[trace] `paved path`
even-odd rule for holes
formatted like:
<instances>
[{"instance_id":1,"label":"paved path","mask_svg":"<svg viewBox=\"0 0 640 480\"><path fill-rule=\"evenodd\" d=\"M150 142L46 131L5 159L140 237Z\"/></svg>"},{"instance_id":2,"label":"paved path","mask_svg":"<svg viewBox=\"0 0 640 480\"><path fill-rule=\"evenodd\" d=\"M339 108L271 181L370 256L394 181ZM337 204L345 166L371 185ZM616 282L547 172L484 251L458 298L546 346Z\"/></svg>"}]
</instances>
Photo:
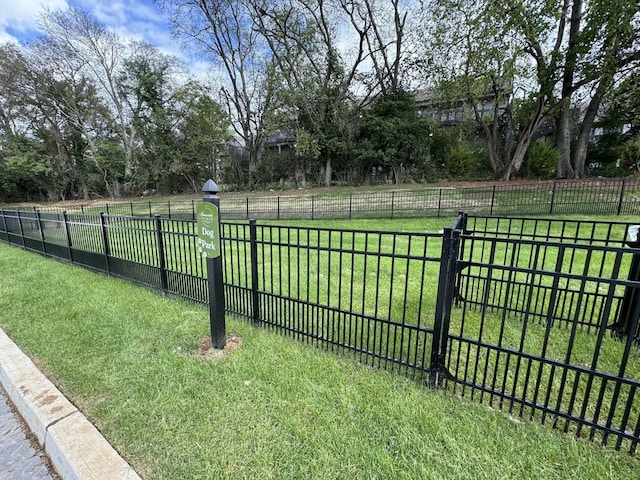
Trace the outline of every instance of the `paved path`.
<instances>
[{"instance_id":1,"label":"paved path","mask_svg":"<svg viewBox=\"0 0 640 480\"><path fill-rule=\"evenodd\" d=\"M0 480L52 480L53 477L49 474L47 467L43 462L38 453L24 433L22 425L16 414L10 407L4 390L0 385Z\"/></svg>"}]
</instances>

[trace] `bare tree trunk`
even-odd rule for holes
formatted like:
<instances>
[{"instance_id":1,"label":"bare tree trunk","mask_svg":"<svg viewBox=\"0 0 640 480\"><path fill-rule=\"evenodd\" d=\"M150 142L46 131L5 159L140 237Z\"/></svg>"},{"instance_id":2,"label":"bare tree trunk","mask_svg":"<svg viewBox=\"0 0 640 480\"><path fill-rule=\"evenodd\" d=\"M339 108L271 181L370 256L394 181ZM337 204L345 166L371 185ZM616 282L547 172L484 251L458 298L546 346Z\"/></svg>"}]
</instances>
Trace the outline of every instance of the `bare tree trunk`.
<instances>
[{"instance_id":1,"label":"bare tree trunk","mask_svg":"<svg viewBox=\"0 0 640 480\"><path fill-rule=\"evenodd\" d=\"M82 194L83 200L89 200L90 195L89 194L89 190L87 185L85 181L83 181L81 187Z\"/></svg>"},{"instance_id":2,"label":"bare tree trunk","mask_svg":"<svg viewBox=\"0 0 640 480\"><path fill-rule=\"evenodd\" d=\"M502 144L502 140L499 134L499 121L495 116L491 126L492 127L484 129L487 136L487 144L490 163L494 174L498 175L502 173L505 167L504 154L505 150ZM481 124L485 123L483 120ZM493 115L497 115L497 111L496 113Z\"/></svg>"},{"instance_id":3,"label":"bare tree trunk","mask_svg":"<svg viewBox=\"0 0 640 480\"><path fill-rule=\"evenodd\" d=\"M557 145L561 155L557 169L556 177L561 178L575 178L575 173L571 163L571 127L570 120L571 98L574 91L574 81L577 58L576 44L580 29L583 0L573 0L571 12L568 46L562 81L561 103L557 125L558 142ZM565 28L561 26L561 31Z\"/></svg>"},{"instance_id":4,"label":"bare tree trunk","mask_svg":"<svg viewBox=\"0 0 640 480\"><path fill-rule=\"evenodd\" d=\"M513 179L520 169L524 161L526 153L533 138L533 135L528 135L517 143L516 149L512 157L509 165L503 176L503 180L506 181Z\"/></svg>"},{"instance_id":5,"label":"bare tree trunk","mask_svg":"<svg viewBox=\"0 0 640 480\"><path fill-rule=\"evenodd\" d=\"M565 178L569 179L574 178L575 173L571 164L571 134L570 115L569 98L565 98L561 107L560 110L558 119L556 123L557 127L557 133L558 137L557 146L560 153L560 158L558 162L556 176L558 178Z\"/></svg>"},{"instance_id":6,"label":"bare tree trunk","mask_svg":"<svg viewBox=\"0 0 640 480\"><path fill-rule=\"evenodd\" d=\"M520 169L524 161L526 153L533 139L534 135L540 124L543 118L543 110L545 102L545 97L541 92L537 99L535 112L521 133L515 151L507 168L503 176L503 181L509 181L515 176Z\"/></svg>"},{"instance_id":7,"label":"bare tree trunk","mask_svg":"<svg viewBox=\"0 0 640 480\"><path fill-rule=\"evenodd\" d=\"M589 103L584 116L572 158L572 164L576 177L585 177L585 164L590 133L596 116L602 100L611 83L611 78L603 78L600 82L594 94Z\"/></svg>"},{"instance_id":8,"label":"bare tree trunk","mask_svg":"<svg viewBox=\"0 0 640 480\"><path fill-rule=\"evenodd\" d=\"M325 166L325 185L327 188L331 187L332 183L332 167L331 160L329 156L327 156Z\"/></svg>"}]
</instances>

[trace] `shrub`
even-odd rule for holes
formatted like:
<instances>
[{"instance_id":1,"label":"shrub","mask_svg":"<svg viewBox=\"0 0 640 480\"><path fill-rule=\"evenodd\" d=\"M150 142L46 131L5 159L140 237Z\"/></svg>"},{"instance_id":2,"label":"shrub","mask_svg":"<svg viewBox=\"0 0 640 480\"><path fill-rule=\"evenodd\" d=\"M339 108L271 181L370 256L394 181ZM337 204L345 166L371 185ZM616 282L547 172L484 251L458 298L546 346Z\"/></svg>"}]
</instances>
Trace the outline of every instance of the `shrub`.
<instances>
[{"instance_id":1,"label":"shrub","mask_svg":"<svg viewBox=\"0 0 640 480\"><path fill-rule=\"evenodd\" d=\"M475 178L477 170L478 162L472 149L466 143L460 142L450 148L445 160L445 167L448 175L455 180L469 180Z\"/></svg>"},{"instance_id":2,"label":"shrub","mask_svg":"<svg viewBox=\"0 0 640 480\"><path fill-rule=\"evenodd\" d=\"M545 179L550 179L554 177L558 163L560 159L560 151L548 141L536 140L529 147L526 154L526 161L528 176L531 177Z\"/></svg>"}]
</instances>

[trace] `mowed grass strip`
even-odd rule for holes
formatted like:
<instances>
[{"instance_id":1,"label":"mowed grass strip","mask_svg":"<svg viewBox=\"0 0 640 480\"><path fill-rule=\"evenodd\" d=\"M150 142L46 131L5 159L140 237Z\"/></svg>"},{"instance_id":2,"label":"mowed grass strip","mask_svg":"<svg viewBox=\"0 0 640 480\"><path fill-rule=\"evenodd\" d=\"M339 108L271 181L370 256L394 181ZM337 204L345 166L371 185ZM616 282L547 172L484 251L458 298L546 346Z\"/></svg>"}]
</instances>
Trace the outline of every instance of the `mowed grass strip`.
<instances>
[{"instance_id":1,"label":"mowed grass strip","mask_svg":"<svg viewBox=\"0 0 640 480\"><path fill-rule=\"evenodd\" d=\"M145 479L237 479L328 478L332 479L501 478L541 478L635 478L639 462L631 456L576 439L549 428L515 419L383 371L367 368L349 358L327 352L229 318L227 331L242 336L243 345L218 361L202 361L195 356L200 340L208 334L208 309L162 296L142 288L0 244L0 325L28 353Z\"/></svg>"}]
</instances>

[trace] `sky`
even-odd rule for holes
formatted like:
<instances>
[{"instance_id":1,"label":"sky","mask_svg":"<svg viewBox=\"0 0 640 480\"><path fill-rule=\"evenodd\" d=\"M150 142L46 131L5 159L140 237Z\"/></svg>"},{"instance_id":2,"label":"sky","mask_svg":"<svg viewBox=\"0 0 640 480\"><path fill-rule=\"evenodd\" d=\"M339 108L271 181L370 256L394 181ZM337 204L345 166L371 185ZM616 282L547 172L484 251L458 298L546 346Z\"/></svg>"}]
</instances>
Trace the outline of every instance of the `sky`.
<instances>
[{"instance_id":1,"label":"sky","mask_svg":"<svg viewBox=\"0 0 640 480\"><path fill-rule=\"evenodd\" d=\"M180 50L178 42L171 38L167 17L154 5L153 0L0 0L0 44L8 41L25 42L36 37L38 33L37 19L46 6L52 10L65 9L69 6L74 6L88 12L108 28L123 38L128 38L147 41L164 53L178 56L186 60L185 56Z\"/></svg>"}]
</instances>

